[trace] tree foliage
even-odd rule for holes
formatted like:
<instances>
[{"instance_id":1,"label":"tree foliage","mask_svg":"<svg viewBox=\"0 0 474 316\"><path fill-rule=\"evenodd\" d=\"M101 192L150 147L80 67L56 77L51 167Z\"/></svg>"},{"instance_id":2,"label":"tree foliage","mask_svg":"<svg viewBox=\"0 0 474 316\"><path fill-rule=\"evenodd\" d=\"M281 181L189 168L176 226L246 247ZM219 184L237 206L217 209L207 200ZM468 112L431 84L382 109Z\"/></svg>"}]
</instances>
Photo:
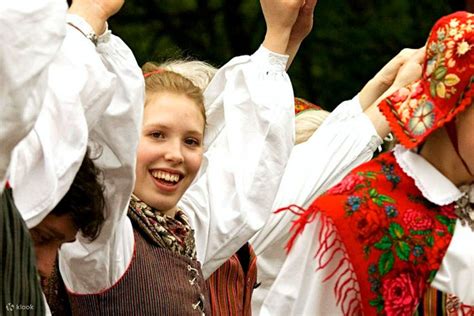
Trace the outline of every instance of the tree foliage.
<instances>
[{"instance_id":1,"label":"tree foliage","mask_svg":"<svg viewBox=\"0 0 474 316\"><path fill-rule=\"evenodd\" d=\"M455 11L465 9L466 1L397 0L393 1L367 0L319 0L315 15L315 23L313 31L303 44L289 72L297 96L301 96L330 110L342 101L355 95L368 80L392 57L405 47L422 47L431 27L438 18ZM256 50L263 39L265 31L265 24L258 0L127 0L123 10L110 22L112 30L126 41L134 52L140 65L149 60L160 61L171 58L191 57L207 61L217 66L221 66L234 56L251 53Z\"/></svg>"}]
</instances>

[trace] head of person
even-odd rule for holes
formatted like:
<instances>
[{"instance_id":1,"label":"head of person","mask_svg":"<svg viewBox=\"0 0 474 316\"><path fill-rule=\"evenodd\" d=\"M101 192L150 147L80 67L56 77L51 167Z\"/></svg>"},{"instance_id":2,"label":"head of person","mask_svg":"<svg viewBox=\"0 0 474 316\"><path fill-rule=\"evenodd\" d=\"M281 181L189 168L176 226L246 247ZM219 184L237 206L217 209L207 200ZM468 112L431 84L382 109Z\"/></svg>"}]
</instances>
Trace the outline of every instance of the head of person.
<instances>
[{"instance_id":1,"label":"head of person","mask_svg":"<svg viewBox=\"0 0 474 316\"><path fill-rule=\"evenodd\" d=\"M203 144L206 121L203 92L216 70L205 63L196 61L180 61L157 65L153 63L146 63L142 68L145 78L146 93L143 123L140 140L137 151L136 176L134 195L147 204L164 214L173 216L176 211L176 206L179 200L194 180L201 165L204 148Z\"/></svg>"},{"instance_id":2,"label":"head of person","mask_svg":"<svg viewBox=\"0 0 474 316\"><path fill-rule=\"evenodd\" d=\"M104 221L104 211L105 203L104 192L100 177L100 172L89 155L88 150L69 190L54 209L36 226L30 229L30 232L35 250L37 265L40 276L44 279L50 276L57 256L57 253L62 244L75 241L78 232L91 241L97 237Z\"/></svg>"},{"instance_id":3,"label":"head of person","mask_svg":"<svg viewBox=\"0 0 474 316\"><path fill-rule=\"evenodd\" d=\"M474 134L472 130L474 123L473 94L472 84L474 80L474 14L461 11L443 17L436 22L431 31L426 46L426 52L421 79L401 89L381 102L379 106L389 122L393 132L402 145L409 149L417 147L426 153L424 156L457 185L468 184L474 180Z\"/></svg>"},{"instance_id":4,"label":"head of person","mask_svg":"<svg viewBox=\"0 0 474 316\"><path fill-rule=\"evenodd\" d=\"M302 143L307 141L321 125L330 113L324 110L320 107L304 99L300 98L295 98L295 145Z\"/></svg>"}]
</instances>

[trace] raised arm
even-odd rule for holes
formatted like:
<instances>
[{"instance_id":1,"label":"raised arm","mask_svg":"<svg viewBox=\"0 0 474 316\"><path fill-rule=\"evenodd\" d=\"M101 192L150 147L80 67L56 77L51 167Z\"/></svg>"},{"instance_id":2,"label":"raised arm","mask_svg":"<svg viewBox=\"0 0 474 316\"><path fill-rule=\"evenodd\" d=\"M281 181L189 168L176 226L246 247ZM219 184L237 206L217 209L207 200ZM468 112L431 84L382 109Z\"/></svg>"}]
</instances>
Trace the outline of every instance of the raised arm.
<instances>
[{"instance_id":1,"label":"raised arm","mask_svg":"<svg viewBox=\"0 0 474 316\"><path fill-rule=\"evenodd\" d=\"M418 74L418 68L421 68L420 62L422 64L425 50L424 48L417 49L405 48L388 62L373 78L369 80L359 93L359 100L363 110L366 110L371 105L394 84L396 85L391 90L396 89L404 79L409 81L414 79L410 76L413 74L415 78ZM399 77L397 83L395 80L399 71L406 63L410 63L409 69L405 69L403 77Z\"/></svg>"},{"instance_id":2,"label":"raised arm","mask_svg":"<svg viewBox=\"0 0 474 316\"><path fill-rule=\"evenodd\" d=\"M286 54L289 55L289 60L287 65L287 69L289 68L295 57L298 51L303 40L308 36L312 29L313 25L313 20L314 10L318 0L307 0L300 9L297 19L294 24L291 31L289 41L286 50Z\"/></svg>"},{"instance_id":3,"label":"raised arm","mask_svg":"<svg viewBox=\"0 0 474 316\"><path fill-rule=\"evenodd\" d=\"M74 244L63 245L60 252L60 267L62 276L69 291L81 294L96 293L113 285L124 273L132 257L134 242L132 226L126 214L135 178L135 162L143 109L145 88L142 73L131 51L121 39L113 35L108 31L99 38L96 53L107 70L114 75L116 84L111 101L90 130L89 143L93 146L98 147L100 156L94 163L103 171L106 204L105 215L106 220L99 236L92 243L80 237ZM86 8L88 20L92 25L105 25L104 17L114 14L124 1L104 1L98 0L93 7L97 8L98 14L91 14L89 7ZM81 6L88 4L89 0L81 1ZM85 12L76 6L74 12ZM108 8L108 14L103 13L103 7Z\"/></svg>"},{"instance_id":4,"label":"raised arm","mask_svg":"<svg viewBox=\"0 0 474 316\"><path fill-rule=\"evenodd\" d=\"M189 215L196 232L196 242L198 259L203 263L203 273L206 278L233 254L257 231L261 228L272 211L271 207L294 141L294 120L293 93L290 81L285 71L288 58L285 53L291 31L303 1L290 1L282 0L274 1L262 0L262 6L268 27L266 37L261 48L254 55L237 57L220 69L205 92L206 110L208 125L205 142L207 149L201 173L182 198L180 205Z\"/></svg>"},{"instance_id":5,"label":"raised arm","mask_svg":"<svg viewBox=\"0 0 474 316\"><path fill-rule=\"evenodd\" d=\"M401 88L421 77L422 71L422 64L425 52L425 48L421 48L416 50L404 50L387 64L362 90L359 96L362 107L369 105L366 109L365 112L374 126L377 132L380 137L385 137L390 131L388 123L383 115L378 108L378 104L382 100Z\"/></svg>"},{"instance_id":6,"label":"raised arm","mask_svg":"<svg viewBox=\"0 0 474 316\"><path fill-rule=\"evenodd\" d=\"M276 53L282 54L286 54L288 45L293 27L298 18L299 11L304 7L304 1L300 0L276 1L270 0L261 0L260 2L265 19L267 28L266 34L263 42L263 46Z\"/></svg>"},{"instance_id":7,"label":"raised arm","mask_svg":"<svg viewBox=\"0 0 474 316\"><path fill-rule=\"evenodd\" d=\"M13 149L31 130L39 114L46 89L46 68L55 56L65 36L65 25L66 3L54 0L27 0L23 1L9 0L3 0L0 4L0 71L1 82L0 87L0 141L1 145L0 158L0 193L3 189Z\"/></svg>"}]
</instances>

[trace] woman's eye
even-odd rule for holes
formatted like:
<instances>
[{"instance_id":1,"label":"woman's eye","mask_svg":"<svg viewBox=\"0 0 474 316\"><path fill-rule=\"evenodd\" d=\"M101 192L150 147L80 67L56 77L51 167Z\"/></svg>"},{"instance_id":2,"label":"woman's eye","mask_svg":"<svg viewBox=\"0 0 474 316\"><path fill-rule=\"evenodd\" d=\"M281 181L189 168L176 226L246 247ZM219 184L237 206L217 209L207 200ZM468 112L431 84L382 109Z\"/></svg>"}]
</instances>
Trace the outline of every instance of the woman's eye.
<instances>
[{"instance_id":1,"label":"woman's eye","mask_svg":"<svg viewBox=\"0 0 474 316\"><path fill-rule=\"evenodd\" d=\"M186 144L192 146L200 146L201 142L199 140L192 138L187 138L185 141Z\"/></svg>"},{"instance_id":2,"label":"woman's eye","mask_svg":"<svg viewBox=\"0 0 474 316\"><path fill-rule=\"evenodd\" d=\"M152 137L157 139L165 137L164 136L162 132L153 132L149 135Z\"/></svg>"},{"instance_id":3,"label":"woman's eye","mask_svg":"<svg viewBox=\"0 0 474 316\"><path fill-rule=\"evenodd\" d=\"M47 243L51 241L52 239L51 237L47 236L45 236L41 233L34 231L32 231L31 234L32 239L34 244L38 245L42 245Z\"/></svg>"}]
</instances>

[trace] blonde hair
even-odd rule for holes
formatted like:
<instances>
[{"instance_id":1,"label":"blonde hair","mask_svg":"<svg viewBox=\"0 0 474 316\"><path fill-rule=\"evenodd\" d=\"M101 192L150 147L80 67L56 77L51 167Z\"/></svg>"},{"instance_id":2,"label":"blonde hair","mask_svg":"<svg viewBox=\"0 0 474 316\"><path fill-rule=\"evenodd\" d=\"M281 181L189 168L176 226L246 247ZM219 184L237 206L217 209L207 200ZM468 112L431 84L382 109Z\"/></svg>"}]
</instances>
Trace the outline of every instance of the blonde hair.
<instances>
[{"instance_id":1,"label":"blonde hair","mask_svg":"<svg viewBox=\"0 0 474 316\"><path fill-rule=\"evenodd\" d=\"M299 113L295 119L295 135L296 133L295 141L295 145L307 141L319 127L327 117L330 113L324 110L316 110L310 109Z\"/></svg>"},{"instance_id":2,"label":"blonde hair","mask_svg":"<svg viewBox=\"0 0 474 316\"><path fill-rule=\"evenodd\" d=\"M176 60L166 62L162 64L158 64L153 62L147 62L142 67L142 71L145 76L145 87L147 99L150 93L156 93L165 91L185 95L195 102L198 106L206 123L206 119L203 92L216 72L218 70L205 62L197 61Z\"/></svg>"}]
</instances>

